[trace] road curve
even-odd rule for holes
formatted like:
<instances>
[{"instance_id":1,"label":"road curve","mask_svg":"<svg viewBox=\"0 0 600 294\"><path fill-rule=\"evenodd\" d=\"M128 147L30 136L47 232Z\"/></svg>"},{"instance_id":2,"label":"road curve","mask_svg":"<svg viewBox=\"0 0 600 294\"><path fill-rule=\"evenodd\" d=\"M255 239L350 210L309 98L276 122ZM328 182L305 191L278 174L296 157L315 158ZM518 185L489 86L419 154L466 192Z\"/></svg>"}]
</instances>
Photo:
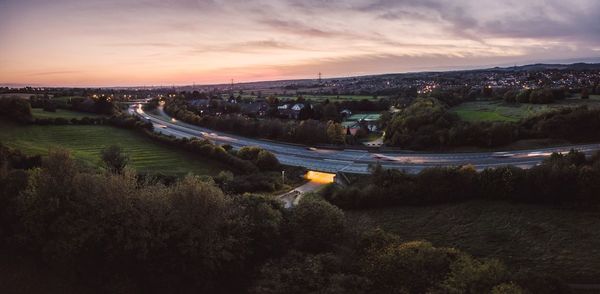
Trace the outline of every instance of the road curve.
<instances>
[{"instance_id":1,"label":"road curve","mask_svg":"<svg viewBox=\"0 0 600 294\"><path fill-rule=\"evenodd\" d=\"M600 144L575 145L538 149L501 152L457 153L416 153L412 152L374 153L362 150L335 150L312 148L238 136L212 130L178 121L170 117L159 106L157 114L145 113L140 105L134 105L129 108L130 114L139 116L152 122L155 131L167 135L183 138L197 137L207 139L217 144L228 144L238 149L244 146L258 146L274 153L282 164L293 166L301 166L311 170L326 172L336 172L341 171L350 173L365 174L369 173L369 166L379 162L383 167L403 170L410 173L416 173L428 167L442 166L473 165L478 171L490 167L512 165L524 168L529 168L538 164L554 152L567 152L572 149L579 150L589 156L600 149Z\"/></svg>"}]
</instances>

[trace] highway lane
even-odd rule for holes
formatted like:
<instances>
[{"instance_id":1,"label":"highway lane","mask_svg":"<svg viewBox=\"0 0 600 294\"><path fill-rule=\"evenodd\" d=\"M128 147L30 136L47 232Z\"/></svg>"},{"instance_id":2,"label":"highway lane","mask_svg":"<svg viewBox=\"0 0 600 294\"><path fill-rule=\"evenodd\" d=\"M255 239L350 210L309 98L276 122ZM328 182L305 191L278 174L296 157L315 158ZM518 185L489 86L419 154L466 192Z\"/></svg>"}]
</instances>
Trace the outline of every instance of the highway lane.
<instances>
[{"instance_id":1,"label":"highway lane","mask_svg":"<svg viewBox=\"0 0 600 294\"><path fill-rule=\"evenodd\" d=\"M572 149L578 150L590 155L600 149L600 144L577 145L537 149L502 152L456 153L424 153L412 152L372 153L367 151L346 149L342 150L336 150L322 149L242 137L204 128L178 121L170 117L159 106L157 114L145 113L141 107L133 105L128 111L132 114L145 118L153 123L155 131L180 138L185 137L197 137L207 139L217 144L228 144L237 149L246 146L258 146L274 153L281 163L294 166L302 166L308 169L326 172L336 172L340 171L364 174L369 173L369 166L378 162L385 168L391 168L404 170L411 173L416 173L427 167L442 166L451 166L471 164L478 170L490 167L512 165L527 168L537 165L545 158L554 152L567 152Z\"/></svg>"}]
</instances>

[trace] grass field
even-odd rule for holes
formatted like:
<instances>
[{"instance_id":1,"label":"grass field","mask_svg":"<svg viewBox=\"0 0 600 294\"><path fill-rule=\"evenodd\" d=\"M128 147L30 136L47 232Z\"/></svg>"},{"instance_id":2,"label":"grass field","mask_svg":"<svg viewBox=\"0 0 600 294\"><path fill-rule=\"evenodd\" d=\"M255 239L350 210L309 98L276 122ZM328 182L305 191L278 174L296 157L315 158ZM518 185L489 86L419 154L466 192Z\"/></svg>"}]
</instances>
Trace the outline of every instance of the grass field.
<instances>
[{"instance_id":1,"label":"grass field","mask_svg":"<svg viewBox=\"0 0 600 294\"><path fill-rule=\"evenodd\" d=\"M73 111L62 109L57 109L56 112L47 112L40 108L32 108L32 115L36 118L59 118L72 119L74 118L79 119L85 117L91 118L102 117L99 115L90 113Z\"/></svg>"},{"instance_id":2,"label":"grass field","mask_svg":"<svg viewBox=\"0 0 600 294\"><path fill-rule=\"evenodd\" d=\"M592 107L600 107L600 95L593 95L587 100L582 100L578 98L567 99L551 104L544 105L540 104L507 104L502 101L481 101L467 102L452 108L449 110L455 113L463 120L472 122L479 121L498 121L515 122L519 120L530 116L557 109L567 107L575 107L585 105Z\"/></svg>"},{"instance_id":3,"label":"grass field","mask_svg":"<svg viewBox=\"0 0 600 294\"><path fill-rule=\"evenodd\" d=\"M74 156L86 165L95 166L100 162L99 155L101 150L106 146L114 144L120 145L126 154L130 156L130 165L140 172L160 173L175 175L182 175L188 173L213 175L228 168L217 162L196 157L189 153L174 150L133 131L106 126L76 126L72 125L58 126L22 126L0 121L0 142L10 147L17 148L28 154L47 154L49 148L60 146L71 150Z\"/></svg>"},{"instance_id":4,"label":"grass field","mask_svg":"<svg viewBox=\"0 0 600 294\"><path fill-rule=\"evenodd\" d=\"M346 215L351 225L358 227L379 227L398 234L402 240L427 240L439 246L455 247L480 257L497 258L516 269L523 268L556 275L571 283L600 283L600 213L558 209L542 206L489 202L469 202L461 204L420 207L402 207L364 211L347 211Z\"/></svg>"},{"instance_id":5,"label":"grass field","mask_svg":"<svg viewBox=\"0 0 600 294\"><path fill-rule=\"evenodd\" d=\"M369 100L374 100L374 97L371 95L301 95L304 99L312 101L321 102L327 99L331 101L357 100L358 101L366 99ZM286 95L274 95L281 100L294 100L299 97L296 95ZM258 97L255 95L248 94L244 94L240 96L244 99L255 99ZM227 93L220 96L225 99L229 97ZM267 94L263 94L263 98L269 95ZM379 96L378 98L384 98L383 96ZM237 97L237 93L234 95Z\"/></svg>"},{"instance_id":6,"label":"grass field","mask_svg":"<svg viewBox=\"0 0 600 294\"><path fill-rule=\"evenodd\" d=\"M354 100L358 101L366 99L367 100L374 100L374 97L371 95L301 95L304 99L312 101L321 102L327 100L332 101L343 101ZM296 96L278 96L279 100L295 99L298 97ZM383 98L384 97L379 97L376 99Z\"/></svg>"},{"instance_id":7,"label":"grass field","mask_svg":"<svg viewBox=\"0 0 600 294\"><path fill-rule=\"evenodd\" d=\"M2 93L1 95L0 93L0 98L18 97L19 98L24 99L28 99L32 96L35 96L35 94L21 93Z\"/></svg>"},{"instance_id":8,"label":"grass field","mask_svg":"<svg viewBox=\"0 0 600 294\"><path fill-rule=\"evenodd\" d=\"M58 97L53 97L52 100L57 101L65 102L69 102L72 100L70 99L78 98L85 99L85 97L81 96L62 96Z\"/></svg>"}]
</instances>

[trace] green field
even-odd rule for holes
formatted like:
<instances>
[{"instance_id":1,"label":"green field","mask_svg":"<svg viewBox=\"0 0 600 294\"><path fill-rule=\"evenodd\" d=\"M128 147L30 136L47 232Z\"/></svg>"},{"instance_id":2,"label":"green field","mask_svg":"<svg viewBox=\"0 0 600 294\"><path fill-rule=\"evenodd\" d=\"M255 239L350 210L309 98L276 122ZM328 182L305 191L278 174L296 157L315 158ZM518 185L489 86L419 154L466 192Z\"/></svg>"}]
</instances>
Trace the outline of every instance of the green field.
<instances>
[{"instance_id":1,"label":"green field","mask_svg":"<svg viewBox=\"0 0 600 294\"><path fill-rule=\"evenodd\" d=\"M84 117L93 118L101 117L101 115L83 112L72 111L63 109L57 109L56 112L47 112L40 108L32 108L32 115L36 118L51 118L80 119Z\"/></svg>"},{"instance_id":2,"label":"green field","mask_svg":"<svg viewBox=\"0 0 600 294\"><path fill-rule=\"evenodd\" d=\"M446 246L455 247L479 257L497 258L516 269L522 268L555 275L570 283L598 283L600 279L600 213L569 210L532 205L521 205L492 202L470 202L461 204L420 207L402 207L363 211L347 211L346 215L351 225L365 228L378 227L398 234L402 240L428 240L438 246Z\"/></svg>"},{"instance_id":3,"label":"green field","mask_svg":"<svg viewBox=\"0 0 600 294\"><path fill-rule=\"evenodd\" d=\"M592 107L600 107L600 95L593 95L587 100L582 100L578 98L567 99L550 104L507 104L502 101L477 101L464 103L450 109L450 111L455 113L463 120L471 122L482 121L498 121L515 122L533 115L537 115L549 111L566 107L575 107L585 105Z\"/></svg>"},{"instance_id":4,"label":"green field","mask_svg":"<svg viewBox=\"0 0 600 294\"><path fill-rule=\"evenodd\" d=\"M196 157L189 153L174 150L170 147L161 144L133 131L106 126L78 126L74 125L56 126L39 126L35 125L23 126L0 121L0 142L10 147L19 149L28 154L47 154L49 148L60 146L71 150L74 156L83 163L90 166L98 166L100 161L99 156L101 150L106 146L114 144L120 145L126 154L130 156L130 165L140 172L159 173L175 175L182 175L187 173L215 175L220 171L228 168L217 162Z\"/></svg>"},{"instance_id":5,"label":"green field","mask_svg":"<svg viewBox=\"0 0 600 294\"><path fill-rule=\"evenodd\" d=\"M322 102L326 100L332 101L343 101L354 100L358 101L363 100L374 100L374 97L371 95L300 95L306 100L314 101L318 102ZM281 100L286 100L291 99L293 100L297 98L297 96L291 96L277 96ZM379 96L377 99L385 97Z\"/></svg>"},{"instance_id":6,"label":"green field","mask_svg":"<svg viewBox=\"0 0 600 294\"><path fill-rule=\"evenodd\" d=\"M274 95L281 100L294 100L298 98L298 96L302 96L304 99L317 102L321 102L326 100L333 101L356 100L358 101L366 99L367 100L374 100L374 97L371 95L292 95L289 94L285 95ZM256 99L258 95L245 94L240 95L244 99ZM222 94L221 97L225 99L230 96L227 94ZM269 96L269 94L263 94L263 98ZM382 98L386 98L380 95L377 99ZM238 95L236 92L235 96L237 97Z\"/></svg>"},{"instance_id":7,"label":"green field","mask_svg":"<svg viewBox=\"0 0 600 294\"><path fill-rule=\"evenodd\" d=\"M376 121L380 119L381 115L380 113L357 113L352 115L345 120L347 121L358 121L362 120L371 121Z\"/></svg>"},{"instance_id":8,"label":"green field","mask_svg":"<svg viewBox=\"0 0 600 294\"><path fill-rule=\"evenodd\" d=\"M23 99L28 99L32 96L35 96L35 94L21 93L2 93L4 94L0 94L0 99L3 98L10 98L15 97Z\"/></svg>"}]
</instances>

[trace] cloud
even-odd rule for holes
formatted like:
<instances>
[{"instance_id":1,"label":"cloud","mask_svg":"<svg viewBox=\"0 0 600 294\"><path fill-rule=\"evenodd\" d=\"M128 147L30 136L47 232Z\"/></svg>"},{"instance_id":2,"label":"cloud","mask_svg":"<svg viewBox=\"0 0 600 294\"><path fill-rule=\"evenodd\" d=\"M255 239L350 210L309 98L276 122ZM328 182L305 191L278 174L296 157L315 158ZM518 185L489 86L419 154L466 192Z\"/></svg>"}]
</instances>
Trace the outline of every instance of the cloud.
<instances>
[{"instance_id":1,"label":"cloud","mask_svg":"<svg viewBox=\"0 0 600 294\"><path fill-rule=\"evenodd\" d=\"M327 38L328 37L337 37L343 34L342 32L328 31L310 26L297 21L277 19L263 19L258 22L268 26L269 28L280 32L293 34L302 36L311 37Z\"/></svg>"},{"instance_id":2,"label":"cloud","mask_svg":"<svg viewBox=\"0 0 600 294\"><path fill-rule=\"evenodd\" d=\"M104 46L115 47L150 47L169 48L178 47L179 45L174 43L160 42L121 42L119 43L108 43L104 44Z\"/></svg>"},{"instance_id":3,"label":"cloud","mask_svg":"<svg viewBox=\"0 0 600 294\"><path fill-rule=\"evenodd\" d=\"M62 71L51 71L39 72L35 72L28 75L32 76L46 76L63 75L67 75L83 73L82 71L70 70L66 70Z\"/></svg>"},{"instance_id":4,"label":"cloud","mask_svg":"<svg viewBox=\"0 0 600 294\"><path fill-rule=\"evenodd\" d=\"M183 73L196 72L205 76L228 75L258 76L268 79L283 76L313 75L318 70L342 75L353 74L487 65L598 56L600 45L600 0L452 0L122 0L0 0L0 80L16 81L32 77L37 81L66 79L67 75L87 82L101 76L105 82L119 77L119 83L128 79L184 77ZM86 73L69 73L65 69L94 68Z\"/></svg>"},{"instance_id":5,"label":"cloud","mask_svg":"<svg viewBox=\"0 0 600 294\"><path fill-rule=\"evenodd\" d=\"M215 53L222 52L251 53L258 53L265 52L265 50L308 50L308 49L293 45L285 42L268 39L263 40L255 40L229 43L217 45L206 45L200 44L194 46L186 52L195 53L207 53L211 52Z\"/></svg>"},{"instance_id":6,"label":"cloud","mask_svg":"<svg viewBox=\"0 0 600 294\"><path fill-rule=\"evenodd\" d=\"M357 6L357 10L380 13L379 16L390 21L405 19L416 21L423 19L431 23L436 23L447 29L456 36L479 40L492 37L545 39L546 38L586 40L592 38L597 38L591 41L600 42L600 2L592 0L568 1L553 0L543 1L536 0L530 1L479 1L461 0L453 1L431 0L376 0L366 4Z\"/></svg>"}]
</instances>

